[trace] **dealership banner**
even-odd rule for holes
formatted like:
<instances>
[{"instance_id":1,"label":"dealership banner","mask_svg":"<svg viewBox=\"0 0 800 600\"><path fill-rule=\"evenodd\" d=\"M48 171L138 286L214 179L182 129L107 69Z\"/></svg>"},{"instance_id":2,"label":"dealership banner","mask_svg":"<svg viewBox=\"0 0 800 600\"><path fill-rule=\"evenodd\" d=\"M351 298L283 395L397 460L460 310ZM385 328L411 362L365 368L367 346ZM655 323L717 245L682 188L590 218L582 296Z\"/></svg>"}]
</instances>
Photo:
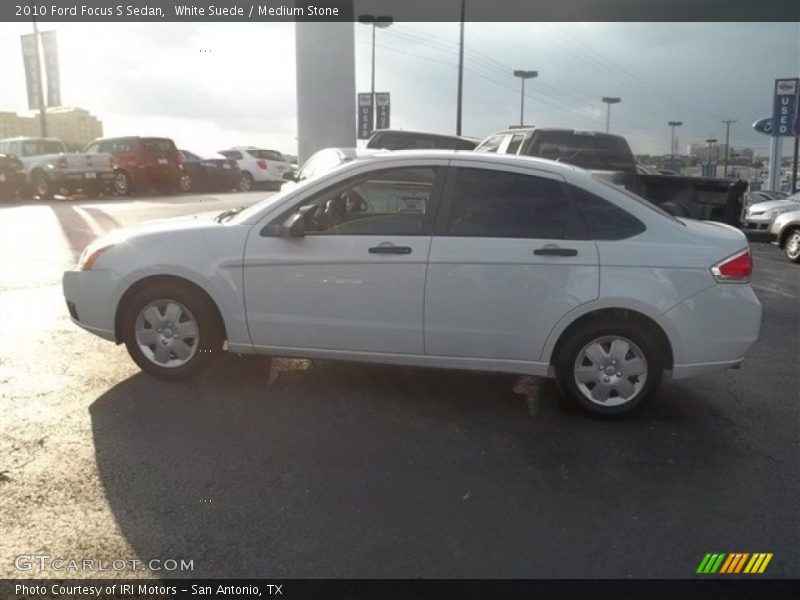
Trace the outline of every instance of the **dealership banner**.
<instances>
[{"instance_id":1,"label":"dealership banner","mask_svg":"<svg viewBox=\"0 0 800 600\"><path fill-rule=\"evenodd\" d=\"M27 90L28 106L30 110L38 110L42 104L42 100L40 96L42 88L41 73L39 59L38 43L36 34L26 34L21 36L21 40L23 60Z\"/></svg>"},{"instance_id":2,"label":"dealership banner","mask_svg":"<svg viewBox=\"0 0 800 600\"><path fill-rule=\"evenodd\" d=\"M390 128L390 93L376 93L376 129L386 129Z\"/></svg>"},{"instance_id":3,"label":"dealership banner","mask_svg":"<svg viewBox=\"0 0 800 600\"><path fill-rule=\"evenodd\" d=\"M358 139L368 139L373 134L373 95L370 93L359 93L358 96L357 108L358 112L357 129Z\"/></svg>"},{"instance_id":4,"label":"dealership banner","mask_svg":"<svg viewBox=\"0 0 800 600\"><path fill-rule=\"evenodd\" d=\"M784 137L791 136L800 135L800 131L798 127L798 109L800 106L800 79L793 78L791 79L777 79L775 82L775 87L773 111L773 120L772 135Z\"/></svg>"},{"instance_id":5,"label":"dealership banner","mask_svg":"<svg viewBox=\"0 0 800 600\"><path fill-rule=\"evenodd\" d=\"M47 86L47 107L61 106L59 68L57 46L56 31L47 31L41 33L42 45L43 50L45 75Z\"/></svg>"}]
</instances>

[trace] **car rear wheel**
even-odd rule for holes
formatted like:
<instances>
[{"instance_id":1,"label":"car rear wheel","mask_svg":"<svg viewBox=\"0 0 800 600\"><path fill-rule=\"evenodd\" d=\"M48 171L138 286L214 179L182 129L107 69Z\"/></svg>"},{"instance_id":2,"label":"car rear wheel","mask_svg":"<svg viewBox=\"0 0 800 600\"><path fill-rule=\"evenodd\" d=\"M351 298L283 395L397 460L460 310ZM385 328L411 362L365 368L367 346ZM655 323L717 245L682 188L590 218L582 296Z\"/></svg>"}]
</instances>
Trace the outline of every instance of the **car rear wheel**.
<instances>
[{"instance_id":1,"label":"car rear wheel","mask_svg":"<svg viewBox=\"0 0 800 600\"><path fill-rule=\"evenodd\" d=\"M254 186L254 182L253 178L251 174L246 172L242 172L240 176L238 184L238 190L241 192L248 192L252 190Z\"/></svg>"},{"instance_id":2,"label":"car rear wheel","mask_svg":"<svg viewBox=\"0 0 800 600\"><path fill-rule=\"evenodd\" d=\"M113 181L113 190L115 194L122 196L130 195L132 190L131 181L130 176L124 171L120 170L115 173Z\"/></svg>"},{"instance_id":3,"label":"car rear wheel","mask_svg":"<svg viewBox=\"0 0 800 600\"><path fill-rule=\"evenodd\" d=\"M179 284L166 283L146 287L136 292L126 303L122 316L122 336L129 354L142 370L161 379L175 380L193 377L202 371L222 350L223 337L222 328L213 305L206 298Z\"/></svg>"},{"instance_id":4,"label":"car rear wheel","mask_svg":"<svg viewBox=\"0 0 800 600\"><path fill-rule=\"evenodd\" d=\"M38 197L41 200L48 200L52 198L54 191L52 184L50 180L45 173L37 173L34 177L32 182L34 195Z\"/></svg>"},{"instance_id":5,"label":"car rear wheel","mask_svg":"<svg viewBox=\"0 0 800 600\"><path fill-rule=\"evenodd\" d=\"M654 393L660 382L664 366L662 354L652 340L652 336L635 324L608 320L591 323L571 333L564 342L555 361L556 376L562 392L586 412L603 417L618 417L631 412Z\"/></svg>"},{"instance_id":6,"label":"car rear wheel","mask_svg":"<svg viewBox=\"0 0 800 600\"><path fill-rule=\"evenodd\" d=\"M796 263L800 263L800 228L796 228L788 233L784 247L784 253L789 260Z\"/></svg>"},{"instance_id":7,"label":"car rear wheel","mask_svg":"<svg viewBox=\"0 0 800 600\"><path fill-rule=\"evenodd\" d=\"M191 191L192 187L192 181L191 176L187 173L182 173L179 177L178 181L178 185L179 189L182 193L187 193Z\"/></svg>"}]
</instances>

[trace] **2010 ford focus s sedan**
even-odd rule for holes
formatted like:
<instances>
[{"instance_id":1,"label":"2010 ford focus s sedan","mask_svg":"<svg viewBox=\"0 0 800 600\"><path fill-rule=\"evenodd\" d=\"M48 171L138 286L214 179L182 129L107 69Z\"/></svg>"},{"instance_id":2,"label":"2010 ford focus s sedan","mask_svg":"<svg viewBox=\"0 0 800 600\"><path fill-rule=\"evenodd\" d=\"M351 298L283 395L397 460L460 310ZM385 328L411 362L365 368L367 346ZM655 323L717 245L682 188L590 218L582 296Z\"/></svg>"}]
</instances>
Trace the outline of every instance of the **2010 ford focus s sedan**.
<instances>
[{"instance_id":1,"label":"2010 ford focus s sedan","mask_svg":"<svg viewBox=\"0 0 800 600\"><path fill-rule=\"evenodd\" d=\"M196 374L224 348L234 353L323 358L554 376L564 394L592 413L609 416L629 412L654 392L666 370L675 379L737 366L759 335L761 306L749 284L752 266L748 243L741 232L720 223L676 219L636 196L576 167L540 159L442 151L381 153L365 156L238 212L164 220L114 232L86 247L76 271L65 272L62 288L75 323L108 340L124 343L140 368L161 378L175 379Z\"/></svg>"}]
</instances>

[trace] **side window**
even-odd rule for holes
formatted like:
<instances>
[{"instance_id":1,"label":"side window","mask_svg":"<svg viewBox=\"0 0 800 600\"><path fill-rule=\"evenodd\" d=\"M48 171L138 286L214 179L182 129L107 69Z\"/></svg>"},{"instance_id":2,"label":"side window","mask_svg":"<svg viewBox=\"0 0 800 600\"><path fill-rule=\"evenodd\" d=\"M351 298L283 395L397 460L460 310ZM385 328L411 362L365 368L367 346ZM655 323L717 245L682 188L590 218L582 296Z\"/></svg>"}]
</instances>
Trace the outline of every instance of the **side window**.
<instances>
[{"instance_id":1,"label":"side window","mask_svg":"<svg viewBox=\"0 0 800 600\"><path fill-rule=\"evenodd\" d=\"M629 238L644 232L646 228L644 224L635 217L612 203L581 188L574 186L569 186L570 194L573 198L592 239L597 240L619 240Z\"/></svg>"},{"instance_id":2,"label":"side window","mask_svg":"<svg viewBox=\"0 0 800 600\"><path fill-rule=\"evenodd\" d=\"M458 172L453 194L452 205L447 229L448 235L461 236L499 238L568 239L571 225L570 205L563 191L563 185L558 181L545 178L508 172L481 169L461 168Z\"/></svg>"},{"instance_id":3,"label":"side window","mask_svg":"<svg viewBox=\"0 0 800 600\"><path fill-rule=\"evenodd\" d=\"M512 136L512 137L506 149L506 154L517 154L522 143L525 137L525 134L516 134Z\"/></svg>"},{"instance_id":4,"label":"side window","mask_svg":"<svg viewBox=\"0 0 800 600\"><path fill-rule=\"evenodd\" d=\"M404 167L377 171L350 179L312 196L274 220L270 225L271 232L293 213L306 206L305 225L307 235L430 235L434 210L434 189L440 169L433 167Z\"/></svg>"},{"instance_id":5,"label":"side window","mask_svg":"<svg viewBox=\"0 0 800 600\"><path fill-rule=\"evenodd\" d=\"M496 135L489 138L476 148L476 152L496 153L501 144L504 139L505 135L501 133L500 135Z\"/></svg>"},{"instance_id":6,"label":"side window","mask_svg":"<svg viewBox=\"0 0 800 600\"><path fill-rule=\"evenodd\" d=\"M99 150L99 143L92 143L83 151L86 153L97 153Z\"/></svg>"}]
</instances>

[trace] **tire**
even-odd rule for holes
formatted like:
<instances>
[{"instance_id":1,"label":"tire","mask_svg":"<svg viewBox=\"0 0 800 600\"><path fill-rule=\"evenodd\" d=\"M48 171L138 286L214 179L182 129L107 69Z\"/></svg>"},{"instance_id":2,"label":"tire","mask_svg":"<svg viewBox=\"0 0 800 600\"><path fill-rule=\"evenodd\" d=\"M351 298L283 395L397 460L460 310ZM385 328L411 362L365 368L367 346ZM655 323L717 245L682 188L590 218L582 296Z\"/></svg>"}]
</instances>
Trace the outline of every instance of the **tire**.
<instances>
[{"instance_id":1,"label":"tire","mask_svg":"<svg viewBox=\"0 0 800 600\"><path fill-rule=\"evenodd\" d=\"M793 228L786 236L784 245L783 246L785 256L791 261L795 263L800 263L800 228Z\"/></svg>"},{"instance_id":2,"label":"tire","mask_svg":"<svg viewBox=\"0 0 800 600\"><path fill-rule=\"evenodd\" d=\"M179 283L159 283L138 289L126 302L121 317L122 338L131 357L142 370L160 379L175 380L191 378L203 371L222 351L224 334L218 315L211 301L190 287Z\"/></svg>"},{"instance_id":3,"label":"tire","mask_svg":"<svg viewBox=\"0 0 800 600\"><path fill-rule=\"evenodd\" d=\"M192 191L193 182L190 174L186 172L183 173L178 176L178 190L182 193L188 193Z\"/></svg>"},{"instance_id":4,"label":"tire","mask_svg":"<svg viewBox=\"0 0 800 600\"><path fill-rule=\"evenodd\" d=\"M663 374L664 360L662 353L647 330L634 323L612 320L602 320L589 323L569 333L561 345L554 361L557 381L562 392L582 410L595 416L611 418L626 415L636 409L657 390Z\"/></svg>"},{"instance_id":5,"label":"tire","mask_svg":"<svg viewBox=\"0 0 800 600\"><path fill-rule=\"evenodd\" d=\"M32 194L40 200L51 200L54 194L54 189L52 183L45 173L39 172L33 176L32 183Z\"/></svg>"},{"instance_id":6,"label":"tire","mask_svg":"<svg viewBox=\"0 0 800 600\"><path fill-rule=\"evenodd\" d=\"M127 172L119 170L115 172L112 184L112 188L115 195L124 196L129 196L132 192L132 184L131 179Z\"/></svg>"},{"instance_id":7,"label":"tire","mask_svg":"<svg viewBox=\"0 0 800 600\"><path fill-rule=\"evenodd\" d=\"M251 174L247 172L243 172L240 176L237 188L239 192L248 192L254 189L254 180Z\"/></svg>"}]
</instances>

